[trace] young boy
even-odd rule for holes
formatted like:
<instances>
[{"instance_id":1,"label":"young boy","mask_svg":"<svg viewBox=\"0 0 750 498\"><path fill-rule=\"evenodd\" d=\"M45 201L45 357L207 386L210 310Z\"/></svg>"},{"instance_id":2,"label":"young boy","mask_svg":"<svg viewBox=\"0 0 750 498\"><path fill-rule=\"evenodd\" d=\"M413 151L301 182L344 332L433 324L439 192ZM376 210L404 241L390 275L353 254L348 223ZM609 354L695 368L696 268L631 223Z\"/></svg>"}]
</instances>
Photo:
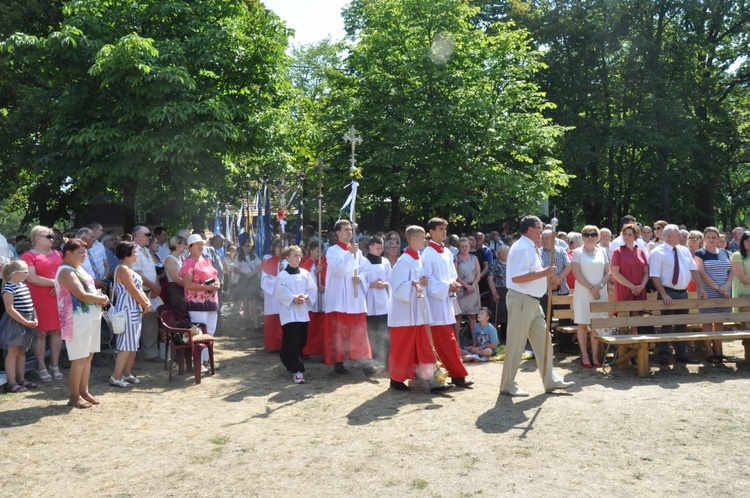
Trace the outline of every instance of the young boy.
<instances>
[{"instance_id":1,"label":"young boy","mask_svg":"<svg viewBox=\"0 0 750 498\"><path fill-rule=\"evenodd\" d=\"M381 236L375 235L369 238L367 253L361 264L360 273L364 275L364 284L367 291L366 298L368 335L372 352L372 358L387 367L390 347L390 338L387 323L388 315L391 305L391 293L390 282L392 271L391 266L387 259L381 258L384 246Z\"/></svg>"},{"instance_id":2,"label":"young boy","mask_svg":"<svg viewBox=\"0 0 750 498\"><path fill-rule=\"evenodd\" d=\"M424 380L432 379L435 360L427 333L426 326L430 320L429 306L426 301L422 303L426 298L417 296L423 293L423 286L427 285L427 279L423 274L422 262L418 251L423 247L425 234L424 230L417 226L409 226L406 231L407 249L400 257L393 268L391 279L393 297L388 318L388 324L390 331L391 348L389 358L390 385L391 389L404 391L411 389L405 384L406 380L414 379L415 375Z\"/></svg>"},{"instance_id":3,"label":"young boy","mask_svg":"<svg viewBox=\"0 0 750 498\"><path fill-rule=\"evenodd\" d=\"M297 384L304 384L305 380L303 375L305 368L302 358L302 351L306 343L309 312L315 304L317 297L317 287L314 280L308 271L298 268L303 254L300 246L292 245L284 249L283 255L288 264L286 268L278 273L275 284L274 297L279 301L279 316L283 334L280 352L280 359L289 372L293 373L293 381Z\"/></svg>"},{"instance_id":4,"label":"young boy","mask_svg":"<svg viewBox=\"0 0 750 498\"><path fill-rule=\"evenodd\" d=\"M470 361L474 360L485 361L497 352L498 340L497 330L493 325L489 323L491 317L488 307L481 307L477 316L478 322L473 333L473 344L465 350L468 354L464 357L464 361Z\"/></svg>"}]
</instances>

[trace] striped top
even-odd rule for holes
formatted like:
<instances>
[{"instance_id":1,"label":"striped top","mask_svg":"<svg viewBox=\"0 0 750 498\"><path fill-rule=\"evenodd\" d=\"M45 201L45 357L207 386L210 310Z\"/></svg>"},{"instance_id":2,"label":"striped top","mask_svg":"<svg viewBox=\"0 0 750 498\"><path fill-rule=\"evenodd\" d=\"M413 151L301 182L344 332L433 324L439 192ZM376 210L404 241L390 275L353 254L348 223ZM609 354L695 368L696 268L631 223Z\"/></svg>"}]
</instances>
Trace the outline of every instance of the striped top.
<instances>
[{"instance_id":1,"label":"striped top","mask_svg":"<svg viewBox=\"0 0 750 498\"><path fill-rule=\"evenodd\" d=\"M25 282L14 283L12 282L8 282L3 286L2 293L6 293L7 292L13 295L13 305L16 311L26 316L35 314L33 304L29 290Z\"/></svg>"}]
</instances>

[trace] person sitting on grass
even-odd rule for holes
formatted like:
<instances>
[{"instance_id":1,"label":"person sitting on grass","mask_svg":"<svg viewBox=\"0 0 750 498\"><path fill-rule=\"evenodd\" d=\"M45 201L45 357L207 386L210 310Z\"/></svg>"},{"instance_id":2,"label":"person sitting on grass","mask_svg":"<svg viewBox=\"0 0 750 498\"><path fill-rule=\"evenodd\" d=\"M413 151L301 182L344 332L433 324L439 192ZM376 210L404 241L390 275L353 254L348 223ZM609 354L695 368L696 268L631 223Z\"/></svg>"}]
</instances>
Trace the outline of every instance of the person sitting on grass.
<instances>
[{"instance_id":1,"label":"person sitting on grass","mask_svg":"<svg viewBox=\"0 0 750 498\"><path fill-rule=\"evenodd\" d=\"M498 336L496 328L490 323L490 310L486 307L481 307L477 316L478 323L475 326L472 345L465 349L464 361L487 361L487 359L497 353L498 341Z\"/></svg>"}]
</instances>

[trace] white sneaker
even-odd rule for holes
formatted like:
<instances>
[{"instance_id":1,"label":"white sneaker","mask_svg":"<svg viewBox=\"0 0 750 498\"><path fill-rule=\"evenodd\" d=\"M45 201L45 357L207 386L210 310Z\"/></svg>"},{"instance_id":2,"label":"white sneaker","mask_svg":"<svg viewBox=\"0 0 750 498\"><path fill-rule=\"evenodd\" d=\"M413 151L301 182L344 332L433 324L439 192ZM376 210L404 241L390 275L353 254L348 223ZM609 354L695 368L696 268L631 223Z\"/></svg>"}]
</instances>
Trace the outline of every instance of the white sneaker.
<instances>
[{"instance_id":1,"label":"white sneaker","mask_svg":"<svg viewBox=\"0 0 750 498\"><path fill-rule=\"evenodd\" d=\"M305 384L305 380L303 374L304 373L298 372L294 374L293 375L293 380L295 384Z\"/></svg>"},{"instance_id":2,"label":"white sneaker","mask_svg":"<svg viewBox=\"0 0 750 498\"><path fill-rule=\"evenodd\" d=\"M133 385L125 381L116 379L115 378L111 376L109 380L109 384L116 387L123 388L129 388Z\"/></svg>"}]
</instances>

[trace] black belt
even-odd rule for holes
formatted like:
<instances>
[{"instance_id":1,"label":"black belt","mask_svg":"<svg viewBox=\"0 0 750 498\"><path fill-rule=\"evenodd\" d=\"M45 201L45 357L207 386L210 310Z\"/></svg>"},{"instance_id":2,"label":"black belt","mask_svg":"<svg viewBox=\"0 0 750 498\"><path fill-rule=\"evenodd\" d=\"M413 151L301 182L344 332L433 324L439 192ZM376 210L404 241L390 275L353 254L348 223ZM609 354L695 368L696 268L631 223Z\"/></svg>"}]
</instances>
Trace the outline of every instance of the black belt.
<instances>
[{"instance_id":1,"label":"black belt","mask_svg":"<svg viewBox=\"0 0 750 498\"><path fill-rule=\"evenodd\" d=\"M663 288L667 291L680 292L684 292L688 289L678 289L669 287L665 287Z\"/></svg>"}]
</instances>

